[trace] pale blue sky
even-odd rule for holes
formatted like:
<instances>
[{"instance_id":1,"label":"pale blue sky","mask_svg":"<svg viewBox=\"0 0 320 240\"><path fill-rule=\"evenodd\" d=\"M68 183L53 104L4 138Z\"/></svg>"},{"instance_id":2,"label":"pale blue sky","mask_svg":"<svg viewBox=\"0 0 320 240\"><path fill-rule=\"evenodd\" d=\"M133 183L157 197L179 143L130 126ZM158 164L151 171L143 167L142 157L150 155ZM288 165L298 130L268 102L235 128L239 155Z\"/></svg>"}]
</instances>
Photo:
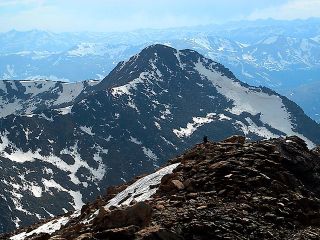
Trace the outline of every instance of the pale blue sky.
<instances>
[{"instance_id":1,"label":"pale blue sky","mask_svg":"<svg viewBox=\"0 0 320 240\"><path fill-rule=\"evenodd\" d=\"M249 20L270 18L281 19L290 19L316 17L320 17L320 0L0 0L0 31L8 31L12 29L20 30L41 29L58 32L63 31L125 31L144 28L162 28L201 25L220 23L236 20L250 19Z\"/></svg>"}]
</instances>

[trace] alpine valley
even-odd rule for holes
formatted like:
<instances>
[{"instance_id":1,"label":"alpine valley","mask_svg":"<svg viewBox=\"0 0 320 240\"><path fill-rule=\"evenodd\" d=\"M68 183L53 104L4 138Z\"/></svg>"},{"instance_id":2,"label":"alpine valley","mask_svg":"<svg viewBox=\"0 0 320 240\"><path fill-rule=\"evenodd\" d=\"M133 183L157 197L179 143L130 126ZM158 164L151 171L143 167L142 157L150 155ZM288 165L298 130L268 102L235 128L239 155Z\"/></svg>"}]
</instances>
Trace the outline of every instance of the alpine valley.
<instances>
[{"instance_id":1,"label":"alpine valley","mask_svg":"<svg viewBox=\"0 0 320 240\"><path fill-rule=\"evenodd\" d=\"M37 222L41 219L79 209L86 203L105 193L108 186L126 182L139 174L151 172L172 157L183 152L187 148L201 141L205 134L211 140L220 140L233 135L244 135L251 141L267 138L283 137L289 135L295 135L304 140L310 149L320 143L320 126L306 115L300 107L288 99L267 88L250 86L238 80L229 69L193 50L178 50L168 46L156 44L145 48L139 53L120 63L101 81L89 81L70 83L38 80L20 81L9 80L0 82L1 93L0 178L0 232L7 232Z\"/></svg>"}]
</instances>

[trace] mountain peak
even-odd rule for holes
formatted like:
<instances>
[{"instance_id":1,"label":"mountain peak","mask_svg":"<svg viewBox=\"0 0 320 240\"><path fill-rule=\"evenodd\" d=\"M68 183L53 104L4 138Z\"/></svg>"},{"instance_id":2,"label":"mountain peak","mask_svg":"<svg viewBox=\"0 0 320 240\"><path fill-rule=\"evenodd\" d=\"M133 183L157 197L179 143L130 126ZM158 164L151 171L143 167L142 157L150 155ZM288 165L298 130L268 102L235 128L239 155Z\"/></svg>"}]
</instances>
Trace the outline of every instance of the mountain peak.
<instances>
[{"instance_id":1,"label":"mountain peak","mask_svg":"<svg viewBox=\"0 0 320 240\"><path fill-rule=\"evenodd\" d=\"M164 74L164 72L178 73L184 70L184 66L188 66L192 67L199 59L204 57L195 51L191 50L178 50L169 46L160 44L155 44L149 46L145 48L139 53L133 56L127 61L120 62L115 68L108 76L104 78L99 87L105 89L123 85L134 79L139 78L140 74L143 72L157 71L159 73Z\"/></svg>"},{"instance_id":2,"label":"mountain peak","mask_svg":"<svg viewBox=\"0 0 320 240\"><path fill-rule=\"evenodd\" d=\"M182 53L186 55L187 54L195 54L200 57L200 56L204 58L204 56L203 56L199 53L198 52L191 49L187 49L179 50L168 45L162 44L152 44L143 49L138 55L142 55L146 54L146 53L159 55L161 57L165 57L167 53L168 54L173 54Z\"/></svg>"},{"instance_id":3,"label":"mountain peak","mask_svg":"<svg viewBox=\"0 0 320 240\"><path fill-rule=\"evenodd\" d=\"M183 60L190 59L194 54L193 59L195 60L201 57L204 58L201 54L193 50L189 49L187 49L179 50L167 45L159 44L154 44L145 48L138 54L136 55L140 58L142 58L147 61L159 59L162 59L163 62L166 62L167 65L171 63L176 64L177 64L177 60L181 62L181 60L180 56L186 56L188 57Z\"/></svg>"},{"instance_id":4,"label":"mountain peak","mask_svg":"<svg viewBox=\"0 0 320 240\"><path fill-rule=\"evenodd\" d=\"M271 127L267 134L257 131L254 132L259 135L271 137L274 129L277 129L285 135L291 135L295 134L302 137L307 141L309 146L313 146L316 141L316 134L308 133L310 138L300 132L305 124L301 125L301 129L295 127L300 118L294 118L291 113L298 111L299 107L292 105L276 93L264 88L253 87L245 84L238 80L229 69L225 68L224 66L209 59L192 50L179 50L166 46L157 44L146 48L126 62L121 63L99 84L94 87L107 90L112 96L117 98L123 96L123 101L129 101L125 98L131 99L141 94L148 99L144 101L168 101L164 99L164 91L172 104L180 103L182 99L194 98L199 90L206 100L198 104L196 109L207 109L208 116L221 110L221 106L216 106L217 109L212 112L213 105L217 105L216 101L211 102L213 95L217 101L217 98L224 99L224 106L222 107L225 111L238 116L242 114L252 114L252 118L246 118L247 123L252 124L253 115L259 114L257 120L261 122L261 126ZM272 105L281 116L276 120L268 109ZM139 113L139 107L131 101L130 105ZM175 134L180 137L185 135L180 130L176 129ZM320 128L308 120L309 123L317 129ZM266 99L271 102L266 105ZM234 115L229 117L233 119ZM278 132L275 136L279 136Z\"/></svg>"},{"instance_id":5,"label":"mountain peak","mask_svg":"<svg viewBox=\"0 0 320 240\"><path fill-rule=\"evenodd\" d=\"M170 46L164 44L156 43L157 44L152 44L146 47L142 50L142 52L145 51L149 51L153 52L162 51L168 50L175 51L176 49Z\"/></svg>"}]
</instances>

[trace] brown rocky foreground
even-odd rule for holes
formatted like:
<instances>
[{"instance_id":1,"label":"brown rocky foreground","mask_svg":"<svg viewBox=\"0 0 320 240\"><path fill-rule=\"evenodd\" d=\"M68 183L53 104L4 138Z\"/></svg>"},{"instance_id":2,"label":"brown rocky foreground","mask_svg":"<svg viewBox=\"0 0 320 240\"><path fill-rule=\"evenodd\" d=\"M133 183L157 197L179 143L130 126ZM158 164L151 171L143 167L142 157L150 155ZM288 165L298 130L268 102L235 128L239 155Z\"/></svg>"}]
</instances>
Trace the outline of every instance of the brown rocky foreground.
<instances>
[{"instance_id":1,"label":"brown rocky foreground","mask_svg":"<svg viewBox=\"0 0 320 240\"><path fill-rule=\"evenodd\" d=\"M83 207L79 216L73 218L59 230L52 233L38 233L25 237L25 239L43 240L52 239L58 240L73 239L81 240L94 239L114 239L119 240L132 239L161 240L200 239L320 239L320 147L309 150L304 142L298 137L291 137L254 142L245 142L244 137L234 136L219 143L210 142L197 145L177 158L170 160L168 164L181 163L174 170L172 174L168 174L163 177L160 184L149 188L158 188L156 194L149 200L142 202L131 201L130 206L112 207L108 209L104 207L110 200L134 181L125 185L109 188L106 195ZM22 232L28 233L39 227L41 223L11 234L3 235L0 239L7 239Z\"/></svg>"}]
</instances>

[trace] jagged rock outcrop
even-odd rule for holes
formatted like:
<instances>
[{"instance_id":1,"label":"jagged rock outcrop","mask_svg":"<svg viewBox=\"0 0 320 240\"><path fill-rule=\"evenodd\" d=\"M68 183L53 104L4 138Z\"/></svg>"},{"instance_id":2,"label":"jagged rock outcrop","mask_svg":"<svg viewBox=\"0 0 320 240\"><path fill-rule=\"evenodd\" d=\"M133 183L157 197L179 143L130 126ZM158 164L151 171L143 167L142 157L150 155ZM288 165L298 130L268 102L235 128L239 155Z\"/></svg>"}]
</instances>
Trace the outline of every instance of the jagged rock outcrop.
<instances>
[{"instance_id":1,"label":"jagged rock outcrop","mask_svg":"<svg viewBox=\"0 0 320 240\"><path fill-rule=\"evenodd\" d=\"M95 202L85 205L81 211L70 216L63 216L46 223L19 230L13 234L3 235L0 239L142 239L257 239L320 239L320 158L319 147L309 151L303 140L295 136L254 142L245 142L242 136L234 136L220 142L210 142L197 145L182 155L169 161L168 165L157 172L121 186L109 188L105 196L99 197ZM53 223L64 222L54 231L46 231ZM154 195L150 194L151 190L156 190ZM149 197L143 198L146 193Z\"/></svg>"}]
</instances>

